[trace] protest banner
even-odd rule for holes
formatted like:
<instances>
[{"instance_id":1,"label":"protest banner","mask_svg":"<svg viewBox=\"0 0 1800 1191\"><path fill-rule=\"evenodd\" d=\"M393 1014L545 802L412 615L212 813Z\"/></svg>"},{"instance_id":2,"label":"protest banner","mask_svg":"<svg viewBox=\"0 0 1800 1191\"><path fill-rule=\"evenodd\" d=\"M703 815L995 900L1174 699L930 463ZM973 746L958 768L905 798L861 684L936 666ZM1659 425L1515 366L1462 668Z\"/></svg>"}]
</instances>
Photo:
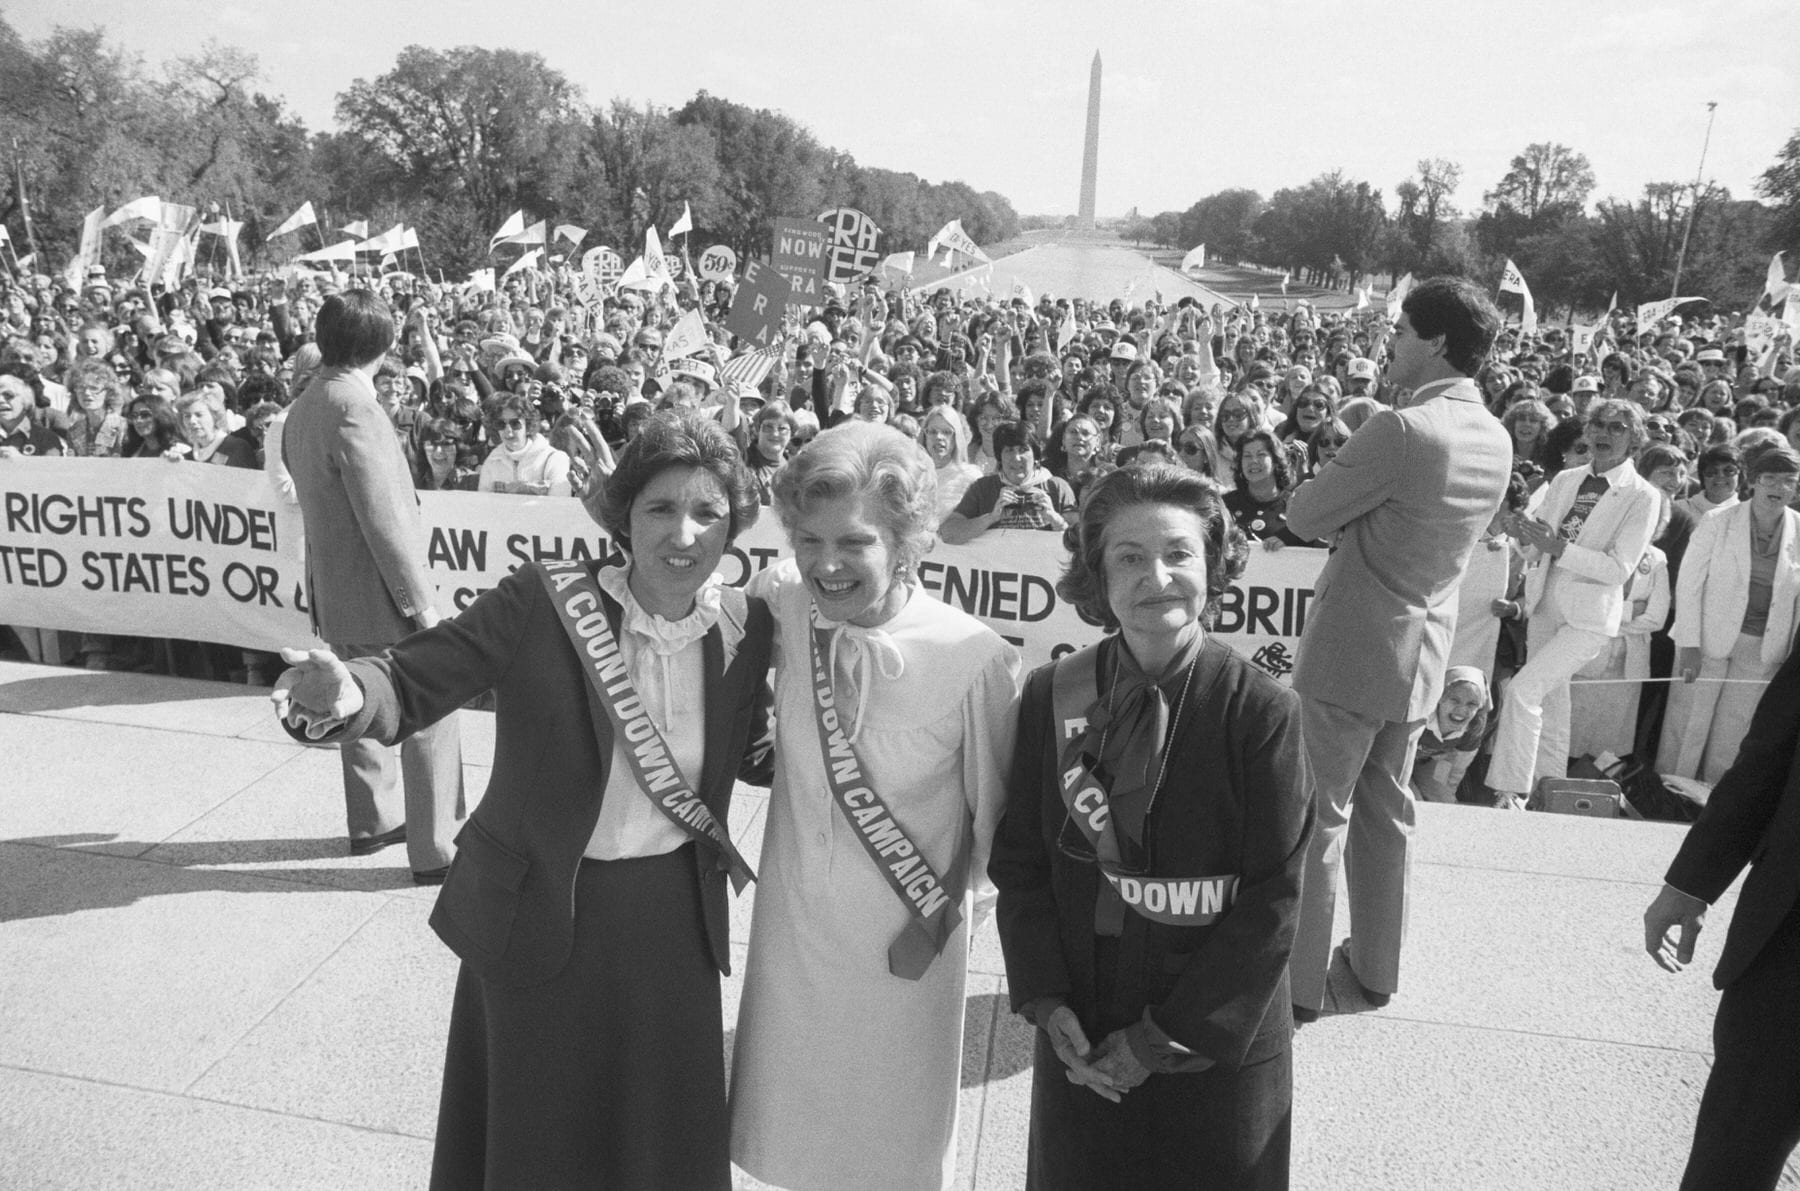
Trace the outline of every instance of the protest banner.
<instances>
[{"instance_id":1,"label":"protest banner","mask_svg":"<svg viewBox=\"0 0 1800 1191\"><path fill-rule=\"evenodd\" d=\"M846 284L867 277L881 261L882 232L871 217L854 208L840 207L821 212L817 220L827 226L828 234L825 280L831 283Z\"/></svg>"},{"instance_id":2,"label":"protest banner","mask_svg":"<svg viewBox=\"0 0 1800 1191\"><path fill-rule=\"evenodd\" d=\"M697 271L702 279L718 282L731 280L737 270L737 256L731 248L725 245L713 245L705 250L700 256L697 263Z\"/></svg>"},{"instance_id":3,"label":"protest banner","mask_svg":"<svg viewBox=\"0 0 1800 1191\"><path fill-rule=\"evenodd\" d=\"M784 218L774 220L771 257L771 266L787 283L786 302L799 307L822 307L825 301L824 284L828 233L826 228L814 221Z\"/></svg>"},{"instance_id":4,"label":"protest banner","mask_svg":"<svg viewBox=\"0 0 1800 1191\"><path fill-rule=\"evenodd\" d=\"M260 471L139 461L46 458L15 462L0 473L0 623L73 631L206 640L259 649L315 646L305 596L302 521L297 507L281 501ZM434 491L420 493L428 567L437 585L436 608L446 616L461 612L523 564L549 559L601 560L614 556L614 544L574 499ZM1028 670L1099 638L1099 633L1054 592L1067 556L1057 535L1027 530L995 530L963 546L940 544L919 565L922 591L974 615L1021 649ZM1279 551L1252 550L1246 573L1220 599L1213 635L1278 679L1288 681L1325 551L1292 547ZM720 569L722 581L737 587L790 553L777 518L768 511L729 548Z\"/></svg>"},{"instance_id":5,"label":"protest banner","mask_svg":"<svg viewBox=\"0 0 1800 1191\"><path fill-rule=\"evenodd\" d=\"M760 346L766 346L777 338L787 300L787 283L775 270L756 261L748 261L725 320L726 329L741 340Z\"/></svg>"}]
</instances>

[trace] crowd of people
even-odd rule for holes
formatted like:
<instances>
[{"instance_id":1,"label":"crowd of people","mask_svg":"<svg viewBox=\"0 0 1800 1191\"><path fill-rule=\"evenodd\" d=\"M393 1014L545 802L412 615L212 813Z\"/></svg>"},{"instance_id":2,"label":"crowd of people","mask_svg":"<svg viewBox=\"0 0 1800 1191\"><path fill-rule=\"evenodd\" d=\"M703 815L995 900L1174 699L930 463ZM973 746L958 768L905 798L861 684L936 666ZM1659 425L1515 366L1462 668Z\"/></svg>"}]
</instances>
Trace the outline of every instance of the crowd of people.
<instances>
[{"instance_id":1,"label":"crowd of people","mask_svg":"<svg viewBox=\"0 0 1800 1191\"><path fill-rule=\"evenodd\" d=\"M621 290L598 311L585 304L573 273L515 274L496 290L439 286L398 273L380 281L405 326L374 380L418 488L579 497L603 482L647 415L658 408L707 408L735 438L767 504L781 463L820 430L850 419L889 423L921 443L937 467L940 536L959 544L994 529L1067 530L1084 490L1112 469L1137 461L1167 461L1218 482L1236 526L1263 548L1330 545L1289 528L1287 502L1375 411L1405 399L1384 377L1390 322L1385 312L1322 312L1303 301L1281 312L1220 304L994 300L835 286L824 307L785 322L777 350L728 368L730 284L694 283L658 295ZM1465 730L1418 790L1425 798L1483 800L1485 758L1502 726L1505 687L1536 656L1524 693L1549 707L1529 771L1517 760L1501 775L1509 804L1571 757L1636 757L1667 775L1713 782L1733 755L1761 679L1786 656L1800 550L1789 527L1788 459L1800 446L1800 382L1786 338L1758 354L1745 343L1741 318L1719 311L1638 329L1620 312L1584 356L1561 330L1505 335L1474 379L1510 437L1517 482L1464 586L1456 663L1479 668L1488 686L1480 741ZM285 408L319 368L310 322L331 284L318 276L117 290L97 268L79 291L44 277L0 284L6 336L0 368L0 453L164 459L266 469L280 492L293 492L279 448ZM1529 561L1550 539L1532 531L1560 473L1592 464L1596 438L1587 415L1597 405L1619 412L1611 455L1657 489L1649 541L1628 534L1610 562L1630 615L1606 624L1592 656L1550 669L1548 635L1532 650L1523 599ZM212 676L268 681L268 657L206 648L156 654L130 639L87 635L61 647L92 666L167 664ZM1687 544L1709 512L1742 503L1765 552L1743 558L1734 533L1706 534L1707 563L1683 570ZM707 320L708 343L671 361L661 349L681 314L696 307ZM1749 599L1748 629L1729 638L1702 609Z\"/></svg>"},{"instance_id":2,"label":"crowd of people","mask_svg":"<svg viewBox=\"0 0 1800 1191\"><path fill-rule=\"evenodd\" d=\"M1559 331L1509 333L1467 283L1427 283L1388 314L1141 301L1013 300L839 286L759 351L724 334L731 287L706 283L585 303L573 275L522 273L489 290L392 275L348 287L310 277L164 291L31 280L0 295L9 332L0 369L0 459L65 454L265 468L277 492L316 510L324 398L355 406L366 383L412 486L580 499L622 550L616 561L524 567L451 622L396 596L391 637L320 632L364 647L290 653L275 695L297 737L382 748L416 736L487 690L498 692L495 779L444 863L414 859L415 878L445 885L432 924L460 958L433 1185L560 1184L599 1171L627 1186L726 1186L730 1160L783 1187L940 1187L953 1179L966 939L995 889L1013 1007L1039 1028L1030 1157L1032 1187L1286 1185L1293 1024L1317 1017L1329 940L1308 940L1301 888L1335 890L1349 790L1378 767L1410 797L1515 806L1578 757L1612 754L1711 781L1731 765L1764 683L1788 656L1800 593L1800 374L1787 336L1756 353L1727 312L1640 328L1615 318L1585 356ZM976 620L922 593L916 568L933 541L970 542L996 529L1048 532L1065 563L1057 592L1105 632L1099 644L1022 676L1018 653ZM1252 550L1331 549L1294 693L1204 631ZM718 997L726 886L750 875L720 829L737 778L773 786L731 1085L724 1083ZM1424 554L1417 640L1384 637L1351 586L1409 551ZM1404 908L1367 910L1351 870L1357 975L1376 1004L1392 994ZM712 577L724 549L769 506L794 552L735 593ZM1392 713L1332 695L1356 670L1332 659L1374 652L1397 657ZM1410 483L1453 512L1403 535ZM671 360L664 348L695 311L707 332ZM88 637L89 664L119 664L118 642ZM1384 969L1370 913L1397 921ZM849 1096L820 1067L864 1083Z\"/></svg>"}]
</instances>

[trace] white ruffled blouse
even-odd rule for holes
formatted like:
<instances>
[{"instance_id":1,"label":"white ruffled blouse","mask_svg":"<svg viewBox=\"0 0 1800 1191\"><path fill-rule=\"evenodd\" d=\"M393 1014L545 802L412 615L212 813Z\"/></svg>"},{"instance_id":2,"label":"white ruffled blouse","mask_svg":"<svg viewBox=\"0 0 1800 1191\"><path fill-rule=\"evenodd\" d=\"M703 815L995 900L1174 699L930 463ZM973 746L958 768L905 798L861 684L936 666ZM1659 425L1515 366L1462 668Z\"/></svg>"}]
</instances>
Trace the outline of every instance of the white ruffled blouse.
<instances>
[{"instance_id":1,"label":"white ruffled blouse","mask_svg":"<svg viewBox=\"0 0 1800 1191\"><path fill-rule=\"evenodd\" d=\"M638 603L629 588L627 567L604 567L597 573L600 586L621 605L620 646L631 682L670 749L671 756L690 786L699 780L705 749L705 683L702 640L720 616L723 586L716 574L697 593L694 611L674 621L650 613ZM635 778L622 741L615 739L600 815L584 857L606 860L663 855L685 844L691 837L660 812Z\"/></svg>"}]
</instances>

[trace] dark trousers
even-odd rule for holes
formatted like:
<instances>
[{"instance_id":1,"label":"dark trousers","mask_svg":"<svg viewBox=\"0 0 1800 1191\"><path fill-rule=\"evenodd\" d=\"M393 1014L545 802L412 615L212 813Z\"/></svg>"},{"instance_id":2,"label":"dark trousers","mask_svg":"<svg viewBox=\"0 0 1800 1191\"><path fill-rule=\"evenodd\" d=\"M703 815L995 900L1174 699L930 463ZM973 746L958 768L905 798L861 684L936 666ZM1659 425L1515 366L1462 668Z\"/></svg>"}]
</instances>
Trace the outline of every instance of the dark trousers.
<instances>
[{"instance_id":1,"label":"dark trousers","mask_svg":"<svg viewBox=\"0 0 1800 1191\"><path fill-rule=\"evenodd\" d=\"M1046 1033L1039 1031L1035 1053L1027 1180L1028 1191L1142 1191L1146 1189L1204 1189L1208 1191L1284 1191L1289 1185L1292 1083L1291 1049L1235 1070L1214 1069L1195 1075L1152 1075L1115 1105L1086 1088L1069 1083Z\"/></svg>"},{"instance_id":2,"label":"dark trousers","mask_svg":"<svg viewBox=\"0 0 1800 1191\"><path fill-rule=\"evenodd\" d=\"M1800 1141L1800 906L1795 906L1746 972L1724 991L1714 1025L1715 1061L1703 1095L1690 1160L1680 1188L1684 1191L1753 1191L1776 1186L1788 1157Z\"/></svg>"}]
</instances>

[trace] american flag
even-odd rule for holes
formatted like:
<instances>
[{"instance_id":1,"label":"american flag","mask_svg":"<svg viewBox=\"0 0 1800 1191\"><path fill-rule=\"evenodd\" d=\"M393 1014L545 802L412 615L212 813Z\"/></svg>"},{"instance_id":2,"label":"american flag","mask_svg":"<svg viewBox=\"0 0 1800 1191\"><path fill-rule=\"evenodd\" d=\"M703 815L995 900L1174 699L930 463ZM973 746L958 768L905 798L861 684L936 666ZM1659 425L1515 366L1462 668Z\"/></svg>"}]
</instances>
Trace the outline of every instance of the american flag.
<instances>
[{"instance_id":1,"label":"american flag","mask_svg":"<svg viewBox=\"0 0 1800 1191\"><path fill-rule=\"evenodd\" d=\"M759 386L772 369L781 352L780 344L776 344L733 357L724 363L721 373L721 383L742 383L752 387Z\"/></svg>"}]
</instances>

